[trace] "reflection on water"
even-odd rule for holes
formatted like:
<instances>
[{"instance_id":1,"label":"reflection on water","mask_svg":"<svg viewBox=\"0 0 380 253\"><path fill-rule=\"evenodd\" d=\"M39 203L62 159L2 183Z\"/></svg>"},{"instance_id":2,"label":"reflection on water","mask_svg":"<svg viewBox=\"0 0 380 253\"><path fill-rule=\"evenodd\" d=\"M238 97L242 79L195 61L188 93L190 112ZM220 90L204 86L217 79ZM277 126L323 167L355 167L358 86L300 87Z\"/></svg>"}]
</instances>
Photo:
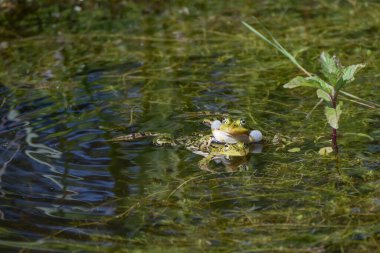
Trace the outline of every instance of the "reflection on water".
<instances>
[{"instance_id":1,"label":"reflection on water","mask_svg":"<svg viewBox=\"0 0 380 253\"><path fill-rule=\"evenodd\" d=\"M70 222L73 218L90 220L100 216L111 215L115 212L113 206L100 206L103 202L113 198L113 180L107 169L110 161L108 144L104 142L102 135L104 131L98 128L99 119L90 113L95 108L90 99L83 103L84 97L79 97L80 104L69 110L62 110L59 105L54 105L54 100L47 97L39 97L37 92L32 92L16 99L23 102L19 104L12 105L13 109L6 104L1 109L1 165L1 182L2 202L1 207L3 220L8 222L6 228L13 228L17 236L45 234L49 234L51 230L61 230L66 222ZM36 226L46 229L33 232L26 228L30 226ZM20 220L34 221L22 224Z\"/></svg>"}]
</instances>

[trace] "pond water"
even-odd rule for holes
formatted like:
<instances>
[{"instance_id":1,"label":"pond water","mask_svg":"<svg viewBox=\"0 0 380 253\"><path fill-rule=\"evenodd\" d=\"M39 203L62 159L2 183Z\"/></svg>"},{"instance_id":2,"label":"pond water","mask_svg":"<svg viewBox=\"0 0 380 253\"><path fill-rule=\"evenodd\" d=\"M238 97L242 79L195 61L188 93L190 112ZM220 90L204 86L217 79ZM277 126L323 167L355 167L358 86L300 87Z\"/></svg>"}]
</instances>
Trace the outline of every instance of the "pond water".
<instances>
[{"instance_id":1,"label":"pond water","mask_svg":"<svg viewBox=\"0 0 380 253\"><path fill-rule=\"evenodd\" d=\"M337 54L345 65L364 62L367 66L346 91L370 102L379 104L380 6L376 1L351 1L329 4L322 1L273 1L226 3L217 2L137 3L130 1L104 6L91 1L86 3L42 6L10 27L10 16L2 17L0 92L0 251L7 252L242 252L378 252L380 239L380 109L366 107L343 97L343 113L339 130L340 158L320 156L319 148L330 146L330 128L326 122L322 106L317 107L307 120L307 115L318 101L313 89L284 89L282 85L300 73L290 61L246 29L240 21L245 21L261 29L254 14L308 70L317 73L319 66L318 57L323 50ZM199 170L198 163L203 157L182 148L152 146L151 137L127 142L111 142L113 137L138 132L154 132L169 133L178 137L209 130L202 122L205 118L222 118L222 114L245 118L252 128L261 130L266 138L261 151L244 158L249 169L239 170L213 162L209 164L217 173ZM274 145L271 140L279 135L282 143ZM24 6L14 6L25 12L34 3Z\"/></svg>"}]
</instances>

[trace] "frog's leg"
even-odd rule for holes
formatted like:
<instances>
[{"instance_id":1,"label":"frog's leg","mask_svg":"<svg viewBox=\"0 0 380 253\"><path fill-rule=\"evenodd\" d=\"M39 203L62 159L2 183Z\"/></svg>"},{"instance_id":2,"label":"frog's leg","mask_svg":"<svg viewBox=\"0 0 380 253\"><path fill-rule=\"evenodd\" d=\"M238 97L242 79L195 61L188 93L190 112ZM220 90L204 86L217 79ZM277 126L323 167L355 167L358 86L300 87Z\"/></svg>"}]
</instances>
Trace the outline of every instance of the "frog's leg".
<instances>
[{"instance_id":1,"label":"frog's leg","mask_svg":"<svg viewBox=\"0 0 380 253\"><path fill-rule=\"evenodd\" d=\"M159 146L175 146L177 145L173 137L169 134L161 134L157 136L152 141L154 145Z\"/></svg>"},{"instance_id":2,"label":"frog's leg","mask_svg":"<svg viewBox=\"0 0 380 253\"><path fill-rule=\"evenodd\" d=\"M213 136L211 136L208 138L207 145L207 149L209 152L209 147L213 141L214 140Z\"/></svg>"},{"instance_id":3,"label":"frog's leg","mask_svg":"<svg viewBox=\"0 0 380 253\"><path fill-rule=\"evenodd\" d=\"M211 172L215 172L214 171L210 169L208 165L209 165L210 161L212 160L214 156L210 154L211 155L209 155L198 162L198 165L200 169Z\"/></svg>"},{"instance_id":4,"label":"frog's leg","mask_svg":"<svg viewBox=\"0 0 380 253\"><path fill-rule=\"evenodd\" d=\"M136 132L138 133L133 133L126 135L119 136L111 139L111 141L131 141L143 138L154 136L158 136L162 135L161 133L149 132Z\"/></svg>"},{"instance_id":5,"label":"frog's leg","mask_svg":"<svg viewBox=\"0 0 380 253\"><path fill-rule=\"evenodd\" d=\"M209 151L211 150L209 148L211 144L214 140L214 137L211 135L204 135L206 136L202 136L199 142L200 143L199 148L200 150Z\"/></svg>"},{"instance_id":6,"label":"frog's leg","mask_svg":"<svg viewBox=\"0 0 380 253\"><path fill-rule=\"evenodd\" d=\"M204 139L207 152L208 151L210 151L210 150L209 148L214 139L212 135L207 135L209 136L205 136Z\"/></svg>"}]
</instances>

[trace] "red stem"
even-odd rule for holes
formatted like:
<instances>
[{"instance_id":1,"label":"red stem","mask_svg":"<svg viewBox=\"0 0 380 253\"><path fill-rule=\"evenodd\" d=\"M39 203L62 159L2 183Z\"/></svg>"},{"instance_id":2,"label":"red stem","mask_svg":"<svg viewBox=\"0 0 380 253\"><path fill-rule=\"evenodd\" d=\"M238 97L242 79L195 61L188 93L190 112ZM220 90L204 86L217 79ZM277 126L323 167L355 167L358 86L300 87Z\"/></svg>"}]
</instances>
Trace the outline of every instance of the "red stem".
<instances>
[{"instance_id":1,"label":"red stem","mask_svg":"<svg viewBox=\"0 0 380 253\"><path fill-rule=\"evenodd\" d=\"M332 143L332 147L335 153L335 155L338 155L339 154L339 150L337 140L337 129L333 128L332 129L332 140L331 138ZM335 110L336 108L337 94L336 93L333 97L332 95L332 106Z\"/></svg>"},{"instance_id":2,"label":"red stem","mask_svg":"<svg viewBox=\"0 0 380 253\"><path fill-rule=\"evenodd\" d=\"M337 142L337 129L333 128L332 131L332 143L333 149L336 155L338 155L339 151L338 145Z\"/></svg>"}]
</instances>

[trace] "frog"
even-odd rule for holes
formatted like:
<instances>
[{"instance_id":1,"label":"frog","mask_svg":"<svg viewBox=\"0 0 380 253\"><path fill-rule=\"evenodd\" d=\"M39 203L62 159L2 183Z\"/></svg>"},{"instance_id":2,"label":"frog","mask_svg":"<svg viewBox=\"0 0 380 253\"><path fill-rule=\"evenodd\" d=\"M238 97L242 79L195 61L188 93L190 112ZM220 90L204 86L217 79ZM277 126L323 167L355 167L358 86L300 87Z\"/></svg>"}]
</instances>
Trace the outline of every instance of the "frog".
<instances>
[{"instance_id":1,"label":"frog","mask_svg":"<svg viewBox=\"0 0 380 253\"><path fill-rule=\"evenodd\" d=\"M235 144L227 144L227 143L220 145L221 144L216 144L214 143L209 146L210 153L206 155L203 159L199 161L198 166L202 169L208 169L208 166L211 160L220 161L228 168L230 168L232 164L230 162L235 159L233 158L238 158L239 160L240 161L248 156L249 152L249 149L247 145L241 142L239 142ZM244 165L247 164L248 160L242 160L244 161Z\"/></svg>"},{"instance_id":2,"label":"frog","mask_svg":"<svg viewBox=\"0 0 380 253\"><path fill-rule=\"evenodd\" d=\"M114 142L125 141L131 141L142 138L149 137L154 137L152 141L153 145L160 146L183 147L192 152L193 153L204 156L198 163L199 168L206 171L215 172L208 166L212 160L217 160L222 161L223 164L227 164L223 160L227 161L234 157L246 157L250 152L250 147L246 144L242 142L228 143L220 143L212 142L213 136L209 134L195 133L189 136L184 136L176 138L169 134L164 133L146 132L139 133L134 133L113 138L110 140Z\"/></svg>"},{"instance_id":3,"label":"frog","mask_svg":"<svg viewBox=\"0 0 380 253\"><path fill-rule=\"evenodd\" d=\"M249 129L245 119L243 118L235 119L235 120L228 116L223 119L222 122L218 120L209 120L207 119L202 122L211 127L211 129L215 142L225 143L229 143L234 144L232 143L242 142L246 144L252 143L256 143L260 142L263 138L262 133L258 130L253 130Z\"/></svg>"}]
</instances>

